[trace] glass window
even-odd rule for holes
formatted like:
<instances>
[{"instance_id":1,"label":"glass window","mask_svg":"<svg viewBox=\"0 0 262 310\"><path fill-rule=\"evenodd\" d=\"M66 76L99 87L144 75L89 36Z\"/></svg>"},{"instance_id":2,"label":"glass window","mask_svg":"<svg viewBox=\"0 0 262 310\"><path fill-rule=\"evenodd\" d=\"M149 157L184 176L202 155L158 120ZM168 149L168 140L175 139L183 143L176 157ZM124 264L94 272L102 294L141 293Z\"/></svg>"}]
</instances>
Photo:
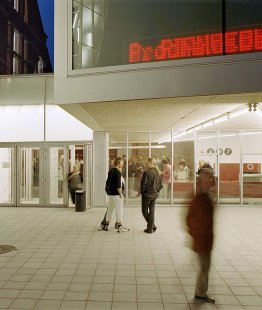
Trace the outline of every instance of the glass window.
<instances>
[{"instance_id":1,"label":"glass window","mask_svg":"<svg viewBox=\"0 0 262 310\"><path fill-rule=\"evenodd\" d=\"M145 163L148 157L150 157L149 148L149 132L132 132L128 134L128 158L127 156L128 164L128 203L132 205L140 205L141 201L140 190L140 184L143 173L145 170Z\"/></svg>"},{"instance_id":2,"label":"glass window","mask_svg":"<svg viewBox=\"0 0 262 310\"><path fill-rule=\"evenodd\" d=\"M261 205L262 201L262 144L257 142L262 140L262 131L258 130L243 131L243 204L257 204Z\"/></svg>"},{"instance_id":3,"label":"glass window","mask_svg":"<svg viewBox=\"0 0 262 310\"><path fill-rule=\"evenodd\" d=\"M103 16L104 15L104 11L105 1L103 0L94 0L94 11L98 13Z\"/></svg>"},{"instance_id":4,"label":"glass window","mask_svg":"<svg viewBox=\"0 0 262 310\"><path fill-rule=\"evenodd\" d=\"M150 149L151 153L150 157L156 158L156 165L162 180L163 187L159 194L157 201L158 204L165 204L170 205L171 201L172 183L172 149L171 136L171 132L151 132L151 144Z\"/></svg>"},{"instance_id":5,"label":"glass window","mask_svg":"<svg viewBox=\"0 0 262 310\"><path fill-rule=\"evenodd\" d=\"M17 58L15 57L13 57L13 74L18 74L19 72L19 62Z\"/></svg>"},{"instance_id":6,"label":"glass window","mask_svg":"<svg viewBox=\"0 0 262 310\"><path fill-rule=\"evenodd\" d=\"M240 181L241 173L240 175L241 147L241 137L239 131L227 131L223 132L220 132L219 141L219 150L218 154L219 160L219 204L239 204L241 195L240 192Z\"/></svg>"},{"instance_id":7,"label":"glass window","mask_svg":"<svg viewBox=\"0 0 262 310\"><path fill-rule=\"evenodd\" d=\"M93 7L93 0L83 0L83 5L91 9L92 11ZM80 0L76 0L78 1Z\"/></svg>"},{"instance_id":8,"label":"glass window","mask_svg":"<svg viewBox=\"0 0 262 310\"><path fill-rule=\"evenodd\" d=\"M174 133L173 144L173 197L174 203L180 204L187 203L189 198L191 198L194 191L195 172L194 163L194 137L192 133L182 136L177 137Z\"/></svg>"},{"instance_id":9,"label":"glass window","mask_svg":"<svg viewBox=\"0 0 262 310\"><path fill-rule=\"evenodd\" d=\"M198 184L198 178L200 170L203 166L209 168L213 169L216 181L216 184L211 190L212 197L215 202L217 202L217 195L218 193L217 188L218 178L217 149L218 145L217 132L215 131L207 131L205 132L197 132L196 137L196 156L195 160L196 164L195 166L196 178L196 190L197 192L199 187Z\"/></svg>"},{"instance_id":10,"label":"glass window","mask_svg":"<svg viewBox=\"0 0 262 310\"><path fill-rule=\"evenodd\" d=\"M91 1L83 2L84 7L91 10L94 15L94 32L99 39L95 42L99 57L92 65L99 67L121 65L136 63L154 62L199 57L208 57L217 55L253 52L261 51L262 37L261 18L262 2L255 0L225 0L225 7L222 0L205 1L201 0L188 1L174 0L148 1L134 0L130 1L116 0L112 1L102 0L94 0L94 7L91 6Z\"/></svg>"},{"instance_id":11,"label":"glass window","mask_svg":"<svg viewBox=\"0 0 262 310\"><path fill-rule=\"evenodd\" d=\"M44 65L43 60L40 56L39 58L37 68L38 68L37 71L39 73L43 73L43 69Z\"/></svg>"},{"instance_id":12,"label":"glass window","mask_svg":"<svg viewBox=\"0 0 262 310\"><path fill-rule=\"evenodd\" d=\"M13 38L13 50L18 54L20 54L19 46L20 44L20 40L21 38L17 31L14 31Z\"/></svg>"},{"instance_id":13,"label":"glass window","mask_svg":"<svg viewBox=\"0 0 262 310\"><path fill-rule=\"evenodd\" d=\"M19 11L19 0L14 0L14 8L18 13Z\"/></svg>"}]
</instances>

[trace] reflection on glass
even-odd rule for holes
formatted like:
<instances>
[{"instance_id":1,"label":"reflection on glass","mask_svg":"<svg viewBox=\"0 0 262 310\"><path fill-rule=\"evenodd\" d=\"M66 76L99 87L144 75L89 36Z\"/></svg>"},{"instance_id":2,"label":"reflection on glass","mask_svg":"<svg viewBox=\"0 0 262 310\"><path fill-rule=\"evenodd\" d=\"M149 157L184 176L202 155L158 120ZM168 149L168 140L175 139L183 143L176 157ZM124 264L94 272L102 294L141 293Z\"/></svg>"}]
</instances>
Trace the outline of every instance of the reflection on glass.
<instances>
[{"instance_id":1,"label":"reflection on glass","mask_svg":"<svg viewBox=\"0 0 262 310\"><path fill-rule=\"evenodd\" d=\"M225 1L226 5L223 11L223 0L211 1L195 0L190 1L172 0L147 1L135 0L130 1L118 0L111 1L105 0L94 0L94 8L86 1L74 0L73 5L73 11L80 6L91 11L96 15L92 33L95 33L94 40L99 39L94 45L99 46L98 50L99 58L92 63L94 67L112 66L159 61L163 61L199 57L209 57L217 55L256 52L261 52L261 18L262 2L257 0L244 0L240 1L232 0ZM82 26L85 21L85 17L80 15L80 33L85 31ZM222 21L226 21L225 29ZM73 17L73 29L75 24ZM99 24L95 20L99 18ZM221 32L225 30L225 36Z\"/></svg>"},{"instance_id":2,"label":"reflection on glass","mask_svg":"<svg viewBox=\"0 0 262 310\"><path fill-rule=\"evenodd\" d=\"M0 148L0 200L0 204L12 204L12 148Z\"/></svg>"},{"instance_id":3,"label":"reflection on glass","mask_svg":"<svg viewBox=\"0 0 262 310\"><path fill-rule=\"evenodd\" d=\"M219 158L219 192L220 204L231 204L240 203L240 161L241 147L240 132L221 132L219 138L219 153L218 151Z\"/></svg>"},{"instance_id":4,"label":"reflection on glass","mask_svg":"<svg viewBox=\"0 0 262 310\"><path fill-rule=\"evenodd\" d=\"M244 152L243 159L243 204L256 204L261 205L262 201L262 144L257 142L262 140L262 131L255 130L243 131L243 154Z\"/></svg>"},{"instance_id":5,"label":"reflection on glass","mask_svg":"<svg viewBox=\"0 0 262 310\"><path fill-rule=\"evenodd\" d=\"M40 147L22 147L20 150L20 204L39 204L39 192L40 176L39 172L40 166Z\"/></svg>"},{"instance_id":6,"label":"reflection on glass","mask_svg":"<svg viewBox=\"0 0 262 310\"><path fill-rule=\"evenodd\" d=\"M104 13L104 9L106 0L94 0L94 8L93 5L93 1L90 0L86 0L80 3L80 1L74 0L72 8L72 35L73 41L72 47L73 51L72 56L72 63L73 69L84 69L94 67L96 67L103 37L104 26L105 18Z\"/></svg>"},{"instance_id":7,"label":"reflection on glass","mask_svg":"<svg viewBox=\"0 0 262 310\"><path fill-rule=\"evenodd\" d=\"M77 176L73 181L67 180L69 192L71 198L70 201L69 206L73 205L75 201L74 197L75 193L75 190L79 189L83 189L83 183L85 182L84 177L84 167L87 163L84 163L84 145L80 144L78 145L69 145L69 154L68 158L69 158L68 172L66 173L67 177L72 174L77 174Z\"/></svg>"},{"instance_id":8,"label":"reflection on glass","mask_svg":"<svg viewBox=\"0 0 262 310\"><path fill-rule=\"evenodd\" d=\"M63 204L64 184L64 148L62 147L51 147L50 150L50 169L49 173L50 177L50 203L53 204Z\"/></svg>"},{"instance_id":9,"label":"reflection on glass","mask_svg":"<svg viewBox=\"0 0 262 310\"><path fill-rule=\"evenodd\" d=\"M151 157L155 158L157 167L161 176L162 182L163 187L160 192L156 203L163 205L170 205L171 201L172 172L171 162L172 160L172 153L171 132L151 132Z\"/></svg>"},{"instance_id":10,"label":"reflection on glass","mask_svg":"<svg viewBox=\"0 0 262 310\"><path fill-rule=\"evenodd\" d=\"M128 134L128 198L130 204L140 205L141 201L140 186L142 176L145 170L145 163L149 155L149 132L132 132Z\"/></svg>"},{"instance_id":11,"label":"reflection on glass","mask_svg":"<svg viewBox=\"0 0 262 310\"><path fill-rule=\"evenodd\" d=\"M215 203L217 203L218 193L217 186L218 188L218 179L217 150L218 141L217 137L217 133L212 131L208 132L197 132L196 143L196 156L195 160L196 164L196 190L198 190L198 177L202 167L207 168L213 169L216 181L216 185L210 191L213 199Z\"/></svg>"},{"instance_id":12,"label":"reflection on glass","mask_svg":"<svg viewBox=\"0 0 262 310\"><path fill-rule=\"evenodd\" d=\"M183 141L174 141L173 145L174 149L173 176L173 199L175 203L187 203L188 199L190 199L194 190L194 140L190 140Z\"/></svg>"}]
</instances>

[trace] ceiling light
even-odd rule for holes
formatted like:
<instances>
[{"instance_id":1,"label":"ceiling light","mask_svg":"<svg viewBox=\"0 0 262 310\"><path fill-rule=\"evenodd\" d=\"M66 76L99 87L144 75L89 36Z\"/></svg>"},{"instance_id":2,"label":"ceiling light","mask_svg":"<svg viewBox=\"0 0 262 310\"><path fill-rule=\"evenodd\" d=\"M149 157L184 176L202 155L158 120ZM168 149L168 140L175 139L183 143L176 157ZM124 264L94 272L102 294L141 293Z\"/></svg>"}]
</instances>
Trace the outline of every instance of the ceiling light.
<instances>
[{"instance_id":1,"label":"ceiling light","mask_svg":"<svg viewBox=\"0 0 262 310\"><path fill-rule=\"evenodd\" d=\"M214 125L214 120L212 119L213 120L206 121L206 122L202 124L202 128L206 128Z\"/></svg>"},{"instance_id":2,"label":"ceiling light","mask_svg":"<svg viewBox=\"0 0 262 310\"><path fill-rule=\"evenodd\" d=\"M181 132L177 134L174 136L173 135L173 140L178 140L176 139L187 134L187 133L188 132L184 131L182 132Z\"/></svg>"},{"instance_id":3,"label":"ceiling light","mask_svg":"<svg viewBox=\"0 0 262 310\"><path fill-rule=\"evenodd\" d=\"M196 126L192 129L195 131L199 130L203 128L203 125L201 124Z\"/></svg>"},{"instance_id":4,"label":"ceiling light","mask_svg":"<svg viewBox=\"0 0 262 310\"><path fill-rule=\"evenodd\" d=\"M246 108L240 110L234 111L229 113L229 118L232 119L239 116L249 112L249 111L248 107L244 107Z\"/></svg>"},{"instance_id":5,"label":"ceiling light","mask_svg":"<svg viewBox=\"0 0 262 310\"><path fill-rule=\"evenodd\" d=\"M223 115L218 117L214 119L214 124L217 124L225 121L229 119L229 115L227 114L225 115Z\"/></svg>"},{"instance_id":6,"label":"ceiling light","mask_svg":"<svg viewBox=\"0 0 262 310\"><path fill-rule=\"evenodd\" d=\"M186 131L187 134L192 133L194 132L194 128L191 128Z\"/></svg>"}]
</instances>

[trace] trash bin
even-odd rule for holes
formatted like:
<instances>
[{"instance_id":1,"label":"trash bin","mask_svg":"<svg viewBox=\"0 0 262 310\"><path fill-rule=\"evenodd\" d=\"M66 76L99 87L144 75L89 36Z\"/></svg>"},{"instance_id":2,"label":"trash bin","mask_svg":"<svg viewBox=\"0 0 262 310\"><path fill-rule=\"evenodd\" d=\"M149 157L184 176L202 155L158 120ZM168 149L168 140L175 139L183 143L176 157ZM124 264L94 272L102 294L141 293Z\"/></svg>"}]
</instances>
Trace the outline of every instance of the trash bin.
<instances>
[{"instance_id":1,"label":"trash bin","mask_svg":"<svg viewBox=\"0 0 262 310\"><path fill-rule=\"evenodd\" d=\"M85 195L85 191L83 190L76 190L75 193L75 211L78 212L86 211Z\"/></svg>"}]
</instances>

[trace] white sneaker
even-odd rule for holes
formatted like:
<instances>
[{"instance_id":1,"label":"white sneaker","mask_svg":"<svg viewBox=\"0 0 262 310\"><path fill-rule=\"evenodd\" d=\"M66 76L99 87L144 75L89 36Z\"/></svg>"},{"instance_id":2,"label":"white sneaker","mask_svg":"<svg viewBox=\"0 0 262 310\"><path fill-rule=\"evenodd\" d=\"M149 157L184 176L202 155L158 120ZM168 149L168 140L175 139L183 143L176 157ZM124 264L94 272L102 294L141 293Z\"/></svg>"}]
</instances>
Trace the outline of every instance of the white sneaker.
<instances>
[{"instance_id":1,"label":"white sneaker","mask_svg":"<svg viewBox=\"0 0 262 310\"><path fill-rule=\"evenodd\" d=\"M118 226L117 231L118 233L123 232L128 232L129 230L130 229L123 227L125 226L119 225Z\"/></svg>"}]
</instances>

